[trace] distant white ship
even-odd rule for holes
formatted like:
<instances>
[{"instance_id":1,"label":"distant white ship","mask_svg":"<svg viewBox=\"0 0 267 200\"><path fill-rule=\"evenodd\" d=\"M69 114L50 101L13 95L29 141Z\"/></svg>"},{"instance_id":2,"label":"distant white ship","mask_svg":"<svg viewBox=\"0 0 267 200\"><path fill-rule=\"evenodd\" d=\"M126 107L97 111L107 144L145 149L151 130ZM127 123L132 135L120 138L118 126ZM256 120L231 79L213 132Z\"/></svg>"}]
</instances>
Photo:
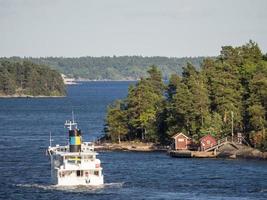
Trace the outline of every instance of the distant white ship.
<instances>
[{"instance_id":1,"label":"distant white ship","mask_svg":"<svg viewBox=\"0 0 267 200\"><path fill-rule=\"evenodd\" d=\"M61 74L63 80L65 85L74 85L78 84L74 78L70 78L63 74Z\"/></svg>"},{"instance_id":2,"label":"distant white ship","mask_svg":"<svg viewBox=\"0 0 267 200\"><path fill-rule=\"evenodd\" d=\"M94 151L94 145L89 142L82 142L81 130L77 129L77 123L73 121L66 121L65 126L67 126L69 130L69 145L63 146L57 145L53 147L51 145L51 137L50 140L50 145L47 151L50 156L51 160L51 175L53 184L64 186L88 185L93 186L98 186L104 184L104 178L102 172L101 161L95 157L99 154Z\"/></svg>"}]
</instances>

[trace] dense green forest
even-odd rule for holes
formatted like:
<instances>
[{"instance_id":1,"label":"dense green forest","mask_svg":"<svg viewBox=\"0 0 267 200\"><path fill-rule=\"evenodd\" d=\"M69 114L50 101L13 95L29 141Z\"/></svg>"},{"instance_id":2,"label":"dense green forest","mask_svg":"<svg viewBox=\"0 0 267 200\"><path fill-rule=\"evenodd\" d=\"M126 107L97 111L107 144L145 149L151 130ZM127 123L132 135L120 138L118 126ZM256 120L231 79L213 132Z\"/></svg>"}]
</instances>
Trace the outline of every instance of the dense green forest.
<instances>
[{"instance_id":1,"label":"dense green forest","mask_svg":"<svg viewBox=\"0 0 267 200\"><path fill-rule=\"evenodd\" d=\"M148 66L153 65L157 65L162 72L164 79L168 79L171 74L176 73L181 74L183 65L184 67L188 61L199 69L200 65L204 58L203 57L187 58L179 58L157 57L128 56L120 56L118 57L114 56L112 57L91 57L69 58L57 57L35 58L26 58L12 57L8 59L14 61L28 60L37 64L46 65L52 68L57 70L61 73L65 74L70 77L73 77L78 79L101 80L136 80L143 76L147 74ZM1 59L7 59L6 57Z\"/></svg>"},{"instance_id":2,"label":"dense green forest","mask_svg":"<svg viewBox=\"0 0 267 200\"><path fill-rule=\"evenodd\" d=\"M251 41L241 47L223 46L220 55L215 59L204 59L200 71L192 63L188 63L183 69L182 75L174 74L171 77L168 84L164 84L161 71L155 66L151 66L148 72L149 76L140 80L136 85L132 85L129 89L126 99L118 100L108 107L105 127L106 137L115 142L119 141L138 140L163 144L170 144L171 137L178 132L183 132L197 141L199 138L208 133L212 134L219 139L226 136L231 136L232 118L234 133L241 132L251 144L261 149L267 149L267 139L266 135L267 117L267 56L263 55L257 44Z\"/></svg>"},{"instance_id":3,"label":"dense green forest","mask_svg":"<svg viewBox=\"0 0 267 200\"><path fill-rule=\"evenodd\" d=\"M38 65L28 61L18 62L10 62L6 60L0 60L0 96L60 96L65 96L65 88L62 77L56 70L53 70L46 66Z\"/></svg>"}]
</instances>

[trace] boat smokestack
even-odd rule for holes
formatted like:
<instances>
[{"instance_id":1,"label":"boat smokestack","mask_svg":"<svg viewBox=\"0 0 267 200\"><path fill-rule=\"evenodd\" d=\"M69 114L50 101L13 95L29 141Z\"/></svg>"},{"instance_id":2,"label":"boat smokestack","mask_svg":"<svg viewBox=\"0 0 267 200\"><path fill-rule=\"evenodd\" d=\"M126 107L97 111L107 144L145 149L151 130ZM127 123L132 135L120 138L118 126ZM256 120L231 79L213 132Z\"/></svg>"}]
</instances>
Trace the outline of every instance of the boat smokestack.
<instances>
[{"instance_id":1,"label":"boat smokestack","mask_svg":"<svg viewBox=\"0 0 267 200\"><path fill-rule=\"evenodd\" d=\"M74 130L69 130L69 151L72 152L81 152L81 145L82 141L80 140L82 140L81 135L81 130L77 129L72 129Z\"/></svg>"}]
</instances>

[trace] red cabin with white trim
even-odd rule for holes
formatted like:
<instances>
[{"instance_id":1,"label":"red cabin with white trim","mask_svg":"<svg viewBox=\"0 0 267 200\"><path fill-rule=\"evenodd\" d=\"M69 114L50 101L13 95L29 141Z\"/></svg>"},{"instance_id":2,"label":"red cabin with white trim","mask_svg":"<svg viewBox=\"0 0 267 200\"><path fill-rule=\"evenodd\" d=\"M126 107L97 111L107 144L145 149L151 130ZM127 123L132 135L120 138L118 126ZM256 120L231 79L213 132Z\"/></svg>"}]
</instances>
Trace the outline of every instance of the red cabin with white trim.
<instances>
[{"instance_id":1,"label":"red cabin with white trim","mask_svg":"<svg viewBox=\"0 0 267 200\"><path fill-rule=\"evenodd\" d=\"M176 150L188 150L191 144L192 143L191 138L187 137L185 134L181 133L179 133L175 134L172 138L174 139L174 145L175 143L174 148Z\"/></svg>"},{"instance_id":2,"label":"red cabin with white trim","mask_svg":"<svg viewBox=\"0 0 267 200\"><path fill-rule=\"evenodd\" d=\"M216 140L212 135L209 134L205 136L200 139L200 144L202 152L203 151L216 145L217 145L217 141Z\"/></svg>"}]
</instances>

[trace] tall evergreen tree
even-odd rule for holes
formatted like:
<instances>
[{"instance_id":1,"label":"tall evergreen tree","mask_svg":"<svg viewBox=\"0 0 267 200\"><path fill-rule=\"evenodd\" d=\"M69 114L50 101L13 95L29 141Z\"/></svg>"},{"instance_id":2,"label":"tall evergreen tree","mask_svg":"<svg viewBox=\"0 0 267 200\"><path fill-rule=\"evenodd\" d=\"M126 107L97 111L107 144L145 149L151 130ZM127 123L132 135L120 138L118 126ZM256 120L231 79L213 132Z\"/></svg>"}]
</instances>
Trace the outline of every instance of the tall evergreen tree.
<instances>
[{"instance_id":1,"label":"tall evergreen tree","mask_svg":"<svg viewBox=\"0 0 267 200\"><path fill-rule=\"evenodd\" d=\"M125 139L128 132L127 117L126 111L125 111L124 107L123 102L119 101L115 101L112 105L108 106L107 113L106 121L107 123L107 129L106 131L108 135L111 139L113 141L117 141L120 143L122 139Z\"/></svg>"},{"instance_id":2,"label":"tall evergreen tree","mask_svg":"<svg viewBox=\"0 0 267 200\"><path fill-rule=\"evenodd\" d=\"M249 92L250 90L248 101L248 107L247 111L248 115L248 124L249 138L252 138L252 142L253 142L255 146L262 148L267 149L267 136L266 131L267 123L266 119L267 119L267 68L267 62L265 61L260 63L259 63L252 78L249 82Z\"/></svg>"},{"instance_id":3,"label":"tall evergreen tree","mask_svg":"<svg viewBox=\"0 0 267 200\"><path fill-rule=\"evenodd\" d=\"M221 56L224 58L215 62L211 61L204 62L203 73L207 76L206 78L208 86L211 103L211 111L216 112L221 115L224 122L223 131L226 135L231 135L231 122L232 118L231 113L233 113L235 128L234 126L235 131L239 131L243 129L242 122L243 106L242 102L242 98L243 88L240 82L240 78L238 68L234 65L227 62L228 56Z\"/></svg>"},{"instance_id":4,"label":"tall evergreen tree","mask_svg":"<svg viewBox=\"0 0 267 200\"><path fill-rule=\"evenodd\" d=\"M172 74L169 81L167 89L167 98L170 102L173 98L173 95L177 93L176 92L178 86L181 81L181 77L177 74Z\"/></svg>"},{"instance_id":5,"label":"tall evergreen tree","mask_svg":"<svg viewBox=\"0 0 267 200\"><path fill-rule=\"evenodd\" d=\"M173 98L170 103L168 108L169 114L168 119L167 117L168 130L170 137L179 131L182 131L191 135L194 128L192 111L193 105L193 99L192 94L186 85L181 81L176 85L176 92L173 96Z\"/></svg>"},{"instance_id":6,"label":"tall evergreen tree","mask_svg":"<svg viewBox=\"0 0 267 200\"><path fill-rule=\"evenodd\" d=\"M143 79L137 84L135 88L131 88L127 99L129 124L130 124L131 128L132 135L136 136L143 140L152 140L157 141L158 139L156 132L155 124L157 120L157 112L159 111L161 102L164 94L159 95L159 89L154 85L152 81L156 81L150 77L147 79Z\"/></svg>"}]
</instances>

